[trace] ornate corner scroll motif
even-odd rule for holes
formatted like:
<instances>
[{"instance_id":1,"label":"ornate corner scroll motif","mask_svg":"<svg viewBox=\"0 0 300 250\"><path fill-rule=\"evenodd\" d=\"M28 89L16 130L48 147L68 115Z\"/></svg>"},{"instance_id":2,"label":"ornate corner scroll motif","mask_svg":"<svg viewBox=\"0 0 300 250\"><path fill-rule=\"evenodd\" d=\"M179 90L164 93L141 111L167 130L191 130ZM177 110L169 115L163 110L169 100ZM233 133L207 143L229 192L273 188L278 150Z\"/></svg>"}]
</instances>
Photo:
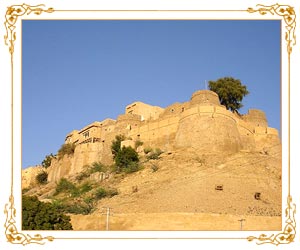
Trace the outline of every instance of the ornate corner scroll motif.
<instances>
[{"instance_id":1,"label":"ornate corner scroll motif","mask_svg":"<svg viewBox=\"0 0 300 250\"><path fill-rule=\"evenodd\" d=\"M39 234L34 235L33 237L28 234L26 235L22 233L18 232L16 225L15 226L16 220L15 221L16 213L16 209L14 206L14 197L11 195L9 199L9 203L5 205L4 213L6 214L6 220L4 225L5 229L5 234L8 241L9 242L13 244L19 244L26 245L32 243L40 244L41 245L45 244L44 240L53 241L55 237L49 236L43 237Z\"/></svg>"},{"instance_id":2,"label":"ornate corner scroll motif","mask_svg":"<svg viewBox=\"0 0 300 250\"><path fill-rule=\"evenodd\" d=\"M16 25L18 17L22 16L26 14L28 15L32 13L39 15L44 12L51 13L55 10L52 8L45 9L43 5L30 6L26 4L20 5L13 5L7 8L5 16L5 20L4 24L6 29L6 33L4 36L5 45L9 46L9 52L11 55L11 70L13 76L13 60L14 46L16 39ZM5 234L8 242L15 244L19 244L26 245L32 243L41 244L45 244L44 240L53 241L54 237L51 236L43 237L39 234L35 234L34 236L30 236L29 234L19 233L16 224L16 210L14 202L13 189L13 184L11 184L11 193L9 199L9 203L5 204L4 213L6 216L6 220L4 225L5 229ZM12 87L13 85L13 77L11 80Z\"/></svg>"},{"instance_id":3,"label":"ornate corner scroll motif","mask_svg":"<svg viewBox=\"0 0 300 250\"><path fill-rule=\"evenodd\" d=\"M253 13L258 12L262 15L266 15L267 13L271 13L272 15L276 15L275 14L280 16L284 19L286 26L285 39L287 43L287 49L288 55L290 55L292 51L292 46L296 45L296 37L295 33L296 23L296 14L293 7L292 7L288 5L283 5L275 4L270 6L266 6L259 4L256 6L261 8L256 9L256 10L252 8L248 8L247 12Z\"/></svg>"},{"instance_id":4,"label":"ornate corner scroll motif","mask_svg":"<svg viewBox=\"0 0 300 250\"><path fill-rule=\"evenodd\" d=\"M43 4L34 6L30 6L26 4L21 4L23 5L15 5L8 7L6 13L5 18L5 22L4 22L6 30L6 35L4 36L5 44L9 47L9 51L12 55L14 51L14 45L16 38L16 34L15 30L17 21L19 16L22 16L26 14L28 15L32 13L39 15L44 12L50 13L54 12L54 9L52 8L45 9Z\"/></svg>"},{"instance_id":5,"label":"ornate corner scroll motif","mask_svg":"<svg viewBox=\"0 0 300 250\"><path fill-rule=\"evenodd\" d=\"M285 217L287 218L285 221L286 224L284 228L283 232L277 234L273 234L270 236L264 235L266 234L261 234L259 237L251 236L246 239L249 241L258 240L257 244L259 245L268 243L276 245L283 244L288 244L294 241L294 240L296 233L296 222L295 220L296 206L295 204L291 204L292 202L292 197L288 195L287 202L287 207L285 210Z\"/></svg>"}]
</instances>

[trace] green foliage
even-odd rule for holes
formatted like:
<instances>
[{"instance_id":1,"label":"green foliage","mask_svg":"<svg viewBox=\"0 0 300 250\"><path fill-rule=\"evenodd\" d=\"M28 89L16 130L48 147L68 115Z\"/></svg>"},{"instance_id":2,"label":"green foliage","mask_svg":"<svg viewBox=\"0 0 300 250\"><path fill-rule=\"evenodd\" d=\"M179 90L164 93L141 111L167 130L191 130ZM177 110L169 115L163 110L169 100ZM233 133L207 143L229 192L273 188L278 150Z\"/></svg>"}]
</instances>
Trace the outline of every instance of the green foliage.
<instances>
[{"instance_id":1,"label":"green foliage","mask_svg":"<svg viewBox=\"0 0 300 250\"><path fill-rule=\"evenodd\" d=\"M89 172L90 174L98 172L106 172L108 168L108 167L100 162L94 162L89 170Z\"/></svg>"},{"instance_id":2,"label":"green foliage","mask_svg":"<svg viewBox=\"0 0 300 250\"><path fill-rule=\"evenodd\" d=\"M53 195L56 195L63 192L72 194L72 196L76 196L78 193L78 191L75 185L71 182L64 178L61 178L59 182L56 187L55 194Z\"/></svg>"},{"instance_id":3,"label":"green foliage","mask_svg":"<svg viewBox=\"0 0 300 250\"><path fill-rule=\"evenodd\" d=\"M93 162L91 166L87 165L85 167L86 169L78 174L76 177L76 180L79 181L80 181L87 178L92 174L98 172L104 172L104 173L108 171L110 167L105 165L100 162Z\"/></svg>"},{"instance_id":4,"label":"green foliage","mask_svg":"<svg viewBox=\"0 0 300 250\"><path fill-rule=\"evenodd\" d=\"M108 194L107 195L107 190L103 189L105 188L99 187L101 188L97 188L94 195L97 200L101 199L107 196Z\"/></svg>"},{"instance_id":5,"label":"green foliage","mask_svg":"<svg viewBox=\"0 0 300 250\"><path fill-rule=\"evenodd\" d=\"M143 145L143 142L139 140L135 141L135 149L139 148L138 147Z\"/></svg>"},{"instance_id":6,"label":"green foliage","mask_svg":"<svg viewBox=\"0 0 300 250\"><path fill-rule=\"evenodd\" d=\"M121 143L124 139L125 140L126 137L123 135L118 135L114 138L116 139L112 141L111 150L113 155L113 159L115 159L118 153L121 149Z\"/></svg>"},{"instance_id":7,"label":"green foliage","mask_svg":"<svg viewBox=\"0 0 300 250\"><path fill-rule=\"evenodd\" d=\"M97 188L94 194L94 198L97 200L99 200L106 197L112 197L116 195L118 195L118 191L115 189L108 189L108 190L102 187L98 187L100 188Z\"/></svg>"},{"instance_id":8,"label":"green foliage","mask_svg":"<svg viewBox=\"0 0 300 250\"><path fill-rule=\"evenodd\" d=\"M153 150L149 153L148 153L146 157L148 160L153 159L151 160L155 160L159 159L159 157L163 152L161 149L157 148L153 151Z\"/></svg>"},{"instance_id":9,"label":"green foliage","mask_svg":"<svg viewBox=\"0 0 300 250\"><path fill-rule=\"evenodd\" d=\"M40 173L36 175L36 181L40 184L45 184L47 183L48 173L44 171L40 172Z\"/></svg>"},{"instance_id":10,"label":"green foliage","mask_svg":"<svg viewBox=\"0 0 300 250\"><path fill-rule=\"evenodd\" d=\"M44 168L46 168L50 167L52 159L54 158L54 155L51 153L50 155L46 155L44 160L41 162L43 163L41 163Z\"/></svg>"},{"instance_id":11,"label":"green foliage","mask_svg":"<svg viewBox=\"0 0 300 250\"><path fill-rule=\"evenodd\" d=\"M144 153L147 154L153 151L154 150L150 147L147 147L144 149Z\"/></svg>"},{"instance_id":12,"label":"green foliage","mask_svg":"<svg viewBox=\"0 0 300 250\"><path fill-rule=\"evenodd\" d=\"M54 206L50 203L44 203L39 201L37 197L23 196L22 199L22 229L25 230L72 230L72 226L70 222L70 217L63 214L57 211Z\"/></svg>"},{"instance_id":13,"label":"green foliage","mask_svg":"<svg viewBox=\"0 0 300 250\"><path fill-rule=\"evenodd\" d=\"M76 180L79 181L80 181L89 177L90 175L91 174L87 171L83 171L81 172L76 176Z\"/></svg>"},{"instance_id":14,"label":"green foliage","mask_svg":"<svg viewBox=\"0 0 300 250\"><path fill-rule=\"evenodd\" d=\"M70 155L74 153L76 145L73 143L66 143L68 144L63 144L59 150L58 151L58 158L60 159L64 158L62 157L67 154L68 155Z\"/></svg>"},{"instance_id":15,"label":"green foliage","mask_svg":"<svg viewBox=\"0 0 300 250\"><path fill-rule=\"evenodd\" d=\"M90 191L91 189L92 191L92 185L89 183L87 182L83 184L80 188L80 194L83 194Z\"/></svg>"},{"instance_id":16,"label":"green foliage","mask_svg":"<svg viewBox=\"0 0 300 250\"><path fill-rule=\"evenodd\" d=\"M216 81L209 81L209 88L210 90L215 92L219 95L220 103L233 112L238 110L239 109L243 106L241 102L242 102L244 96L245 96L250 93L249 92L246 86L242 84L240 80L232 78L233 77L223 77L225 78L221 78Z\"/></svg>"},{"instance_id":17,"label":"green foliage","mask_svg":"<svg viewBox=\"0 0 300 250\"><path fill-rule=\"evenodd\" d=\"M66 206L65 207L64 211L67 213L77 214L81 214L86 215L92 212L93 207L90 205L84 202L82 203L73 203Z\"/></svg>"},{"instance_id":18,"label":"green foliage","mask_svg":"<svg viewBox=\"0 0 300 250\"><path fill-rule=\"evenodd\" d=\"M115 163L117 167L119 167L120 170L123 170L130 167L131 163L134 163L132 162L138 163L139 161L138 153L131 147L122 147L122 148L117 154L115 158Z\"/></svg>"},{"instance_id":19,"label":"green foliage","mask_svg":"<svg viewBox=\"0 0 300 250\"><path fill-rule=\"evenodd\" d=\"M86 215L92 212L94 208L92 202L86 202L86 199L80 200L80 199L75 201L73 200L68 200L64 199L66 200L53 200L52 203L56 210L63 213L82 214Z\"/></svg>"},{"instance_id":20,"label":"green foliage","mask_svg":"<svg viewBox=\"0 0 300 250\"><path fill-rule=\"evenodd\" d=\"M141 169L142 169L141 165L137 162L131 162L127 165L128 166L122 169L125 173L131 173L139 171Z\"/></svg>"},{"instance_id":21,"label":"green foliage","mask_svg":"<svg viewBox=\"0 0 300 250\"><path fill-rule=\"evenodd\" d=\"M23 188L22 190L22 194L24 194L30 190L30 188Z\"/></svg>"}]
</instances>

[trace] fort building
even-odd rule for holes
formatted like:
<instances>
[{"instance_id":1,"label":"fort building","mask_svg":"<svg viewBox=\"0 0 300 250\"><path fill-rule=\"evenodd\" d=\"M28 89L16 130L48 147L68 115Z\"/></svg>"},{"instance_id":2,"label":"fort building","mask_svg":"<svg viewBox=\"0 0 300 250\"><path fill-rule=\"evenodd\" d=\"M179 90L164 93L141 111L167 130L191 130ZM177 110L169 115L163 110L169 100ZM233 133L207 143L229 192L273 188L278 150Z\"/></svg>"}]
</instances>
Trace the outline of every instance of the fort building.
<instances>
[{"instance_id":1,"label":"fort building","mask_svg":"<svg viewBox=\"0 0 300 250\"><path fill-rule=\"evenodd\" d=\"M184 148L188 148L205 153L210 152L235 153L241 150L256 151L261 151L265 146L280 145L280 140L276 129L268 127L267 119L263 111L255 109L250 109L247 114L241 115L227 110L225 106L220 105L219 98L216 93L208 90L200 90L193 93L189 101L182 103L175 103L165 108L154 106L140 102L135 102L126 106L124 114L120 114L116 120L110 119L106 119L102 121L96 121L86 126L80 130L74 130L67 135L65 139L65 143L72 143L76 144L75 152L73 157L54 161L49 169L48 180L56 181L61 175L80 172L83 166L96 161L100 161L106 164L112 163L112 157L110 147L116 135L123 134L127 138L123 145L133 145L137 141L142 141L144 147L148 147L159 148L164 151L169 151ZM51 171L53 165L55 165L56 171ZM70 164L70 167L62 167ZM57 172L57 168L62 168L58 171Z\"/></svg>"}]
</instances>

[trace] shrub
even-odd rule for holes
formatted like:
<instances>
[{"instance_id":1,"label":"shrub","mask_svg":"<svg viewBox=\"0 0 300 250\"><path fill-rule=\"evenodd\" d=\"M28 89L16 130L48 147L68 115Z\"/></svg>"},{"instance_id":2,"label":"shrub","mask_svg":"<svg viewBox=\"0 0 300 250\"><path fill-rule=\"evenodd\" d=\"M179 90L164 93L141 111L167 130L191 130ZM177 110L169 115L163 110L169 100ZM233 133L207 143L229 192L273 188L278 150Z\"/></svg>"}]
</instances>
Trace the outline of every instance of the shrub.
<instances>
[{"instance_id":1,"label":"shrub","mask_svg":"<svg viewBox=\"0 0 300 250\"><path fill-rule=\"evenodd\" d=\"M36 175L36 181L40 184L45 184L47 183L48 173L44 171L40 172L40 173Z\"/></svg>"},{"instance_id":2,"label":"shrub","mask_svg":"<svg viewBox=\"0 0 300 250\"><path fill-rule=\"evenodd\" d=\"M135 149L139 148L138 147L143 145L143 142L139 140L135 141Z\"/></svg>"},{"instance_id":3,"label":"shrub","mask_svg":"<svg viewBox=\"0 0 300 250\"><path fill-rule=\"evenodd\" d=\"M54 158L53 154L51 153L50 155L46 155L44 160L42 161L41 165L45 168L46 168L50 167L52 159Z\"/></svg>"},{"instance_id":4,"label":"shrub","mask_svg":"<svg viewBox=\"0 0 300 250\"><path fill-rule=\"evenodd\" d=\"M141 169L141 165L137 162L131 162L126 166L128 167L124 167L123 170L125 173L131 173L139 171Z\"/></svg>"},{"instance_id":5,"label":"shrub","mask_svg":"<svg viewBox=\"0 0 300 250\"><path fill-rule=\"evenodd\" d=\"M160 149L158 148L153 151L151 151L151 153L147 155L147 159L149 160L152 159L156 160L160 158L158 157L164 152Z\"/></svg>"},{"instance_id":6,"label":"shrub","mask_svg":"<svg viewBox=\"0 0 300 250\"><path fill-rule=\"evenodd\" d=\"M116 139L112 141L111 150L113 155L113 159L115 159L118 153L121 149L121 143L124 139L125 140L126 137L123 135L118 135L114 138Z\"/></svg>"},{"instance_id":7,"label":"shrub","mask_svg":"<svg viewBox=\"0 0 300 250\"><path fill-rule=\"evenodd\" d=\"M90 175L91 174L87 172L89 171L82 171L84 172L80 172L76 177L76 180L79 181L80 181L84 179L89 177Z\"/></svg>"},{"instance_id":8,"label":"shrub","mask_svg":"<svg viewBox=\"0 0 300 250\"><path fill-rule=\"evenodd\" d=\"M107 170L107 166L106 166L100 162L94 162L89 170L90 175L91 174L97 172L106 172Z\"/></svg>"},{"instance_id":9,"label":"shrub","mask_svg":"<svg viewBox=\"0 0 300 250\"><path fill-rule=\"evenodd\" d=\"M97 188L94 195L96 196L94 197L98 200L103 198L107 196L108 194L106 190L104 188L100 187L101 188Z\"/></svg>"},{"instance_id":10,"label":"shrub","mask_svg":"<svg viewBox=\"0 0 300 250\"><path fill-rule=\"evenodd\" d=\"M74 204L70 204L65 207L65 211L66 213L79 214L87 215L88 214L92 211L93 207L88 204L84 203L72 203Z\"/></svg>"},{"instance_id":11,"label":"shrub","mask_svg":"<svg viewBox=\"0 0 300 250\"><path fill-rule=\"evenodd\" d=\"M62 213L57 211L55 207L50 203L40 202L37 197L33 196L22 196L22 229L25 230L72 230L72 226L70 222L70 217L65 215Z\"/></svg>"},{"instance_id":12,"label":"shrub","mask_svg":"<svg viewBox=\"0 0 300 250\"><path fill-rule=\"evenodd\" d=\"M144 153L147 154L153 151L154 150L150 147L148 147L144 149Z\"/></svg>"},{"instance_id":13,"label":"shrub","mask_svg":"<svg viewBox=\"0 0 300 250\"><path fill-rule=\"evenodd\" d=\"M24 194L30 190L30 188L23 188L22 190L22 194Z\"/></svg>"},{"instance_id":14,"label":"shrub","mask_svg":"<svg viewBox=\"0 0 300 250\"><path fill-rule=\"evenodd\" d=\"M117 189L113 188L114 189L109 189L107 192L107 196L110 197L112 197L119 194Z\"/></svg>"},{"instance_id":15,"label":"shrub","mask_svg":"<svg viewBox=\"0 0 300 250\"><path fill-rule=\"evenodd\" d=\"M92 185L89 183L87 182L83 184L80 188L80 194L86 193L87 192L91 190L92 190Z\"/></svg>"},{"instance_id":16,"label":"shrub","mask_svg":"<svg viewBox=\"0 0 300 250\"><path fill-rule=\"evenodd\" d=\"M70 155L74 153L76 145L73 143L66 143L65 145L64 143L58 151L58 157L59 159L63 158L63 156L67 154L68 155Z\"/></svg>"},{"instance_id":17,"label":"shrub","mask_svg":"<svg viewBox=\"0 0 300 250\"><path fill-rule=\"evenodd\" d=\"M115 161L116 165L122 169L125 168L127 168L131 162L138 162L139 160L137 152L131 147L123 147L117 154L115 158Z\"/></svg>"},{"instance_id":18,"label":"shrub","mask_svg":"<svg viewBox=\"0 0 300 250\"><path fill-rule=\"evenodd\" d=\"M64 178L61 178L59 182L56 187L55 194L53 195L56 195L62 192L68 192L72 194L73 195L75 194L76 196L77 189L75 185L71 182Z\"/></svg>"}]
</instances>

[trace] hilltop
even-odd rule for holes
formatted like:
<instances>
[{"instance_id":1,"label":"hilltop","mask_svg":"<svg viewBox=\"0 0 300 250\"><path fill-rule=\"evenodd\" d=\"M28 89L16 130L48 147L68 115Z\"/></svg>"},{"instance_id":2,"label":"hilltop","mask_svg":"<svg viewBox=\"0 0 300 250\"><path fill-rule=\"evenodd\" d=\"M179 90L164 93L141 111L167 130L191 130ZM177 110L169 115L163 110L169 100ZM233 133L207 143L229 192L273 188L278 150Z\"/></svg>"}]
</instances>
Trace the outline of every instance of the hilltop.
<instances>
[{"instance_id":1,"label":"hilltop","mask_svg":"<svg viewBox=\"0 0 300 250\"><path fill-rule=\"evenodd\" d=\"M231 112L221 105L217 94L207 90L194 92L189 102L171 104L165 109L136 101L125 108L125 113L120 115L116 120L108 119L90 124L80 130L75 130L66 135L65 145L74 145L72 153L54 156L49 167L43 170L48 173L48 184L38 185L35 179L37 169L22 171L22 186L26 195L38 195L41 200L52 202L62 202L79 207L92 204L93 208L84 215L72 215L72 224L79 229L98 229L91 221L102 213L102 207L111 207L114 212L115 230L186 229L202 230L206 227L200 223L206 215L221 216L228 219L247 217L249 230L258 225L250 223L259 217L264 230L281 229L281 145L276 128L269 128L264 111L251 109L244 115ZM129 174L114 172L112 167L113 161L111 146L117 135L124 135L121 146L132 147L138 152L142 167L139 171ZM63 177L75 185L80 194L73 197L65 193L55 194L58 184ZM95 193L100 187L105 190L105 195L88 203L88 198L94 197ZM170 228L158 224L162 214ZM191 222L191 218L201 218L197 227ZM219 229L211 220L210 229ZM87 222L80 225L76 221L83 221L83 216ZM238 226L232 224L232 230L238 230ZM87 192L79 192L86 185ZM133 217L139 217L138 223ZM156 149L160 153L155 155Z\"/></svg>"}]
</instances>

